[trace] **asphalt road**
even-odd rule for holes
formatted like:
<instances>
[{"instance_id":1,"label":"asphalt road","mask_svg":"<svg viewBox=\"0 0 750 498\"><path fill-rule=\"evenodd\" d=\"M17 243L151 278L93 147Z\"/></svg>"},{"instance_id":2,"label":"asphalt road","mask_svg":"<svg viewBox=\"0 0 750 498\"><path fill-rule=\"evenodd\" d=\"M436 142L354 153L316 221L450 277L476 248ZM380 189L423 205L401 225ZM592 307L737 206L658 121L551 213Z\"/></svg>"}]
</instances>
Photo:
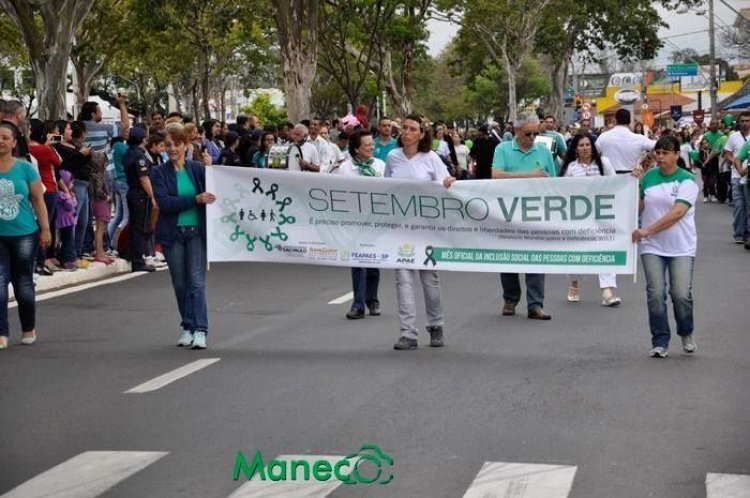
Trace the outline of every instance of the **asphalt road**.
<instances>
[{"instance_id":1,"label":"asphalt road","mask_svg":"<svg viewBox=\"0 0 750 498\"><path fill-rule=\"evenodd\" d=\"M384 316L349 322L343 317L349 305L327 303L351 290L348 269L254 264L212 265L208 280L211 327L208 351L174 348L180 329L168 274L164 272L73 293L39 303L39 342L32 347L19 347L17 312L11 309L12 347L0 355L0 496L21 485L7 496L51 496L162 497L227 497L248 481L231 479L236 454L241 450L249 461L258 449L266 460L279 455L349 455L366 443L374 443L394 459L390 484L348 485L306 496L439 498L464 496L486 461L522 464L479 477L496 492L474 496L608 498L707 496L707 474L750 474L750 330L747 305L750 253L731 243L728 206L699 205L699 253L694 277L697 354L685 355L675 342L666 360L650 359L643 278L619 277L622 307L602 309L595 275L587 278L579 304L565 302L566 277L548 276L545 309L554 316L550 323L527 320L523 300L517 317L500 317L499 278L494 274L442 273L447 347L398 353L391 348L398 336L393 271L385 271L380 285ZM195 361L211 358L220 360L150 393L124 393L129 389ZM551 487L565 473L574 477L569 495L564 484L547 494L535 483L538 476ZM727 481L740 495L715 487L713 497L750 496L750 485ZM300 496L271 487L234 496ZM92 483L60 484L78 477L100 479L98 491L87 491ZM530 464L558 465L547 474ZM503 481L504 470L518 473L513 479ZM111 456L112 466L96 470Z\"/></svg>"}]
</instances>

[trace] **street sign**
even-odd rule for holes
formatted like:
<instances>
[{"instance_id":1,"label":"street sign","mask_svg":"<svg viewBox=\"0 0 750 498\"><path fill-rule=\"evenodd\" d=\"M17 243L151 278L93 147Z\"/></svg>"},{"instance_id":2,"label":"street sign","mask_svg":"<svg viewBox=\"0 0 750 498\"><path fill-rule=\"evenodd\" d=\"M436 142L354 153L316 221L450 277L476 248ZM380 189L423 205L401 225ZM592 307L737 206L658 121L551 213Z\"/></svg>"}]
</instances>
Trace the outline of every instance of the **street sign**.
<instances>
[{"instance_id":1,"label":"street sign","mask_svg":"<svg viewBox=\"0 0 750 498\"><path fill-rule=\"evenodd\" d=\"M667 77L696 76L698 73L698 64L671 64L667 66Z\"/></svg>"},{"instance_id":2,"label":"street sign","mask_svg":"<svg viewBox=\"0 0 750 498\"><path fill-rule=\"evenodd\" d=\"M705 111L702 109L698 109L700 110L694 110L693 113L693 119L696 124L701 125L703 124L705 115Z\"/></svg>"},{"instance_id":3,"label":"street sign","mask_svg":"<svg viewBox=\"0 0 750 498\"><path fill-rule=\"evenodd\" d=\"M673 121L678 122L681 118L683 113L682 112L682 106L680 105L672 105L671 107L670 105L671 116L673 120Z\"/></svg>"}]
</instances>

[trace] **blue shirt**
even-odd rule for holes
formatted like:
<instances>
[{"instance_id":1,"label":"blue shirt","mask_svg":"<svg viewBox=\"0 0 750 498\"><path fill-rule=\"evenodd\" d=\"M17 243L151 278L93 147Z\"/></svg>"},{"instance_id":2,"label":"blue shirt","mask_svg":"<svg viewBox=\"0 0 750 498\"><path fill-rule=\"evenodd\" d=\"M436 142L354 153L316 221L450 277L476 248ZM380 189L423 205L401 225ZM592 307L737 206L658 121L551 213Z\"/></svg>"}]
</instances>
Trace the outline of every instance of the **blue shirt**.
<instances>
[{"instance_id":1,"label":"blue shirt","mask_svg":"<svg viewBox=\"0 0 750 498\"><path fill-rule=\"evenodd\" d=\"M38 231L38 225L30 198L30 185L35 182L40 181L40 177L30 162L17 158L10 170L0 174L0 236L21 236L33 234Z\"/></svg>"},{"instance_id":2,"label":"blue shirt","mask_svg":"<svg viewBox=\"0 0 750 498\"><path fill-rule=\"evenodd\" d=\"M382 144L379 137L374 140L375 146L374 152L373 154L375 158L379 159L384 162L387 160L388 153L398 147L398 143L396 139L390 138L386 144Z\"/></svg>"},{"instance_id":3,"label":"blue shirt","mask_svg":"<svg viewBox=\"0 0 750 498\"><path fill-rule=\"evenodd\" d=\"M537 144L533 144L530 149L524 152L519 148L516 138L509 142L502 142L495 148L492 165L493 169L501 170L507 173L525 173L540 169L547 172L550 177L557 177L557 168L550 150L543 146Z\"/></svg>"},{"instance_id":4,"label":"blue shirt","mask_svg":"<svg viewBox=\"0 0 750 498\"><path fill-rule=\"evenodd\" d=\"M100 122L98 123L92 120L84 121L84 123L86 130L86 141L90 146L93 151L104 152L106 153L111 140L115 135L115 129L114 125Z\"/></svg>"}]
</instances>

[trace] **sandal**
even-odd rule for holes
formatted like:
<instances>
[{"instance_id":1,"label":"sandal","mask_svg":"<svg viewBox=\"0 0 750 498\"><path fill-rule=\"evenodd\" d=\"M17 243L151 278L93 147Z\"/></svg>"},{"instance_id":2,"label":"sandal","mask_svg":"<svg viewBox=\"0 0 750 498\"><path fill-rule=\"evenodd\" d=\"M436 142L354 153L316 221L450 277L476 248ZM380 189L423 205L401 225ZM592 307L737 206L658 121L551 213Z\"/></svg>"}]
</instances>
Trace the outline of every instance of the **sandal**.
<instances>
[{"instance_id":1,"label":"sandal","mask_svg":"<svg viewBox=\"0 0 750 498\"><path fill-rule=\"evenodd\" d=\"M579 289L578 287L570 286L568 287L568 291L567 298L568 302L580 302L580 298Z\"/></svg>"},{"instance_id":2,"label":"sandal","mask_svg":"<svg viewBox=\"0 0 750 498\"><path fill-rule=\"evenodd\" d=\"M106 257L95 257L92 261L97 262L103 263L106 265L110 265L114 263L114 260L109 258L105 256Z\"/></svg>"}]
</instances>

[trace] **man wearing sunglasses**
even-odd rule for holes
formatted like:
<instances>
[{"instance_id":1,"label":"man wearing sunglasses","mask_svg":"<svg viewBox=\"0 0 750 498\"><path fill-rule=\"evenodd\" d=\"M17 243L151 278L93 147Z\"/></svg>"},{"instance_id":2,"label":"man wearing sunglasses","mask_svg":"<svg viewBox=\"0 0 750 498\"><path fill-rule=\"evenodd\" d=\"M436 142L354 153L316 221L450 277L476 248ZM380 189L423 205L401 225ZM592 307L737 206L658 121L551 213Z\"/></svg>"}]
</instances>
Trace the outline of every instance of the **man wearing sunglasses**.
<instances>
[{"instance_id":1,"label":"man wearing sunglasses","mask_svg":"<svg viewBox=\"0 0 750 498\"><path fill-rule=\"evenodd\" d=\"M557 168L551 152L547 147L535 143L535 138L539 135L540 121L536 115L521 113L514 124L516 135L512 141L500 143L495 149L492 166L492 179L534 178L557 177ZM544 274L525 274L528 318L539 320L550 320L551 316L543 310L544 290ZM501 281L504 303L502 314L506 316L515 315L515 309L521 297L520 276L516 273L501 273Z\"/></svg>"}]
</instances>

